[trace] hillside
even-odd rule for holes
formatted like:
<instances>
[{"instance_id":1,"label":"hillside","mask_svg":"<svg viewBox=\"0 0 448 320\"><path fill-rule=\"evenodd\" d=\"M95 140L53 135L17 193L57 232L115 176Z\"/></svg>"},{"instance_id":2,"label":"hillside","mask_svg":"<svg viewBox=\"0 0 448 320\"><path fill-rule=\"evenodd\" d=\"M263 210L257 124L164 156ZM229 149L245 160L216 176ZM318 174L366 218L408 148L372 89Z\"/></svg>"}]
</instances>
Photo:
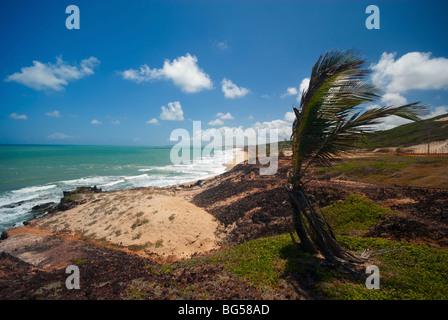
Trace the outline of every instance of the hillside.
<instances>
[{"instance_id":1,"label":"hillside","mask_svg":"<svg viewBox=\"0 0 448 320\"><path fill-rule=\"evenodd\" d=\"M427 143L428 139L428 130L429 130L431 142L444 140L448 139L448 114L444 114L433 118L424 120L420 122L414 122L396 127L388 130L374 132L365 138L363 143L359 143L357 147L366 148L371 151L378 148L395 147L407 147L424 143Z\"/></svg>"}]
</instances>

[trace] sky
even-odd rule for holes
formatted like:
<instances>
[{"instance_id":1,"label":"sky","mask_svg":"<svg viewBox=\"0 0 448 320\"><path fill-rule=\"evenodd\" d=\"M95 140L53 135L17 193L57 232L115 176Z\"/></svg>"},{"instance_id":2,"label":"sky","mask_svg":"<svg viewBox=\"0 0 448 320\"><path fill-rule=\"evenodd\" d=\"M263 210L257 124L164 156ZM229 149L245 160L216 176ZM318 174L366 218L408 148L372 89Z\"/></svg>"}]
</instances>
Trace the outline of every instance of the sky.
<instances>
[{"instance_id":1,"label":"sky","mask_svg":"<svg viewBox=\"0 0 448 320\"><path fill-rule=\"evenodd\" d=\"M306 89L312 67L322 53L334 49L358 49L371 71L369 79L382 89L383 95L376 105L397 105L419 101L429 107L424 116L428 117L448 113L448 44L446 40L448 1L363 0L343 1L266 1L262 0L156 1L83 0L59 1L14 0L2 3L0 14L0 144L136 145L153 146L173 145L169 135L177 128L193 131L193 121L200 121L202 130L231 128L252 129L278 129L281 140L290 136L293 118L292 107L299 105L300 92ZM376 129L387 129L405 122L396 118L389 118ZM79 28L70 29L78 20L72 19L75 12L66 8L74 4L79 10ZM365 10L370 5L376 5L379 10L379 20L368 20L373 12ZM379 29L367 29L366 20L379 23Z\"/></svg>"}]
</instances>

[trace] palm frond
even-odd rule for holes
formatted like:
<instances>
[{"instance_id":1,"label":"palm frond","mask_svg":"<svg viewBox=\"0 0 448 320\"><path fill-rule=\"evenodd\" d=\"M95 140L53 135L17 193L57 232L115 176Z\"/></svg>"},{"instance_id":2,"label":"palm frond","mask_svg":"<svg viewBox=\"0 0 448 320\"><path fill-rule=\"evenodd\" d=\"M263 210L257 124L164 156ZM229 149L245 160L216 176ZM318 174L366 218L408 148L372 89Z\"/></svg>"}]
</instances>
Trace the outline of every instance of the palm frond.
<instances>
[{"instance_id":1,"label":"palm frond","mask_svg":"<svg viewBox=\"0 0 448 320\"><path fill-rule=\"evenodd\" d=\"M365 103L377 100L380 96L380 90L365 79L369 72L365 65L365 60L359 58L357 51L351 50L342 52L333 50L321 56L314 66L311 74L309 87L302 95L300 109L294 108L296 118L293 124L292 138L293 142L294 176L293 180L298 181L312 162L317 162L327 166L336 153L350 149L359 135L370 131L372 125L378 124L383 118L392 115L415 121L419 120L418 112L423 108L417 102L396 107L387 106L381 107L372 107L362 112L359 106ZM302 168L305 157L309 159L306 166Z\"/></svg>"}]
</instances>

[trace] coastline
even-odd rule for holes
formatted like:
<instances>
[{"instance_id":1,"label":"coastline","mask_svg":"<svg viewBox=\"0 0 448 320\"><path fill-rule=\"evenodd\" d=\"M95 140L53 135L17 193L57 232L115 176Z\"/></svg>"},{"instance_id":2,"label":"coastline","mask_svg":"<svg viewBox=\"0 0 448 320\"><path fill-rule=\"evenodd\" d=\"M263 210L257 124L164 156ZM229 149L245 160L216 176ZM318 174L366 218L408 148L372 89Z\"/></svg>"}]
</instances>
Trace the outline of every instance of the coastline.
<instances>
[{"instance_id":1,"label":"coastline","mask_svg":"<svg viewBox=\"0 0 448 320\"><path fill-rule=\"evenodd\" d=\"M223 173L242 161L241 156L242 148L228 149L221 153L219 149L217 155L197 164L195 162L185 165L173 165L169 157L169 151L162 152L160 157L157 149L155 153L151 150L147 151L141 148L128 150L117 149L116 152L124 152L124 158L117 162L110 158L109 153L105 153L95 147L91 150L84 150L84 155L87 151L91 151L98 157L103 157L102 166L98 165L91 167L76 164L72 161L66 161L61 152L56 152L58 159L63 165L57 165L51 170L54 161L45 166L47 171L37 173L32 183L25 184L19 179L17 184L13 178L6 175L5 179L11 183L3 188L0 194L0 232L12 228L21 226L29 220L41 215L46 211L41 208L43 204L49 207L58 204L64 192L83 186L96 186L104 190L125 190L149 186L160 187L167 187L181 184L194 183L198 180L208 179ZM23 167L11 165L10 171L22 172L25 176L34 174L33 164L28 162ZM156 160L142 161L143 157L154 156ZM133 153L137 153L137 159L129 158ZM39 208L36 212L34 208Z\"/></svg>"},{"instance_id":2,"label":"coastline","mask_svg":"<svg viewBox=\"0 0 448 320\"><path fill-rule=\"evenodd\" d=\"M243 148L238 148L240 149L234 150L234 156L231 163L223 163L223 164L226 168L225 172L230 170L237 165L243 163L243 162L248 160L248 151Z\"/></svg>"},{"instance_id":3,"label":"coastline","mask_svg":"<svg viewBox=\"0 0 448 320\"><path fill-rule=\"evenodd\" d=\"M60 210L32 220L24 227L9 229L3 233L0 243L0 299L134 299L139 297L143 299L308 299L313 296L301 282L288 278L279 290L272 291L267 287L256 288L242 278L229 271L226 266L228 250L252 240L288 234L291 223L291 208L284 187L292 162L290 157L280 157L277 174L270 176L259 175L260 164L240 163L220 175L190 183L161 188L147 187L114 191L101 191L88 187L65 194ZM385 222L407 228L398 233L398 237L407 236L422 244L429 231L435 234L445 231L428 220L420 236L415 236L411 225L403 225L403 221L413 222L415 218L409 215L430 203L442 208L448 191L428 188L389 187L339 179L317 179L307 185L310 193L323 201L320 206L342 201L351 193L364 195L382 206L391 207L405 199L418 199L406 202L409 209L397 220L394 215ZM81 273L81 290L68 290L64 285L68 275L64 272L68 265L77 265ZM374 230L378 234L394 237L394 229L385 224ZM296 292L292 285L301 288Z\"/></svg>"},{"instance_id":4,"label":"coastline","mask_svg":"<svg viewBox=\"0 0 448 320\"><path fill-rule=\"evenodd\" d=\"M170 262L217 250L222 239L219 232L220 226L214 217L203 209L191 203L192 197L203 189L204 182L212 183L222 175L230 171L236 166L247 160L247 151L236 148L232 162L223 164L226 168L224 173L207 178L165 187L145 187L90 193L88 186L86 195L82 193L66 196L76 204L67 210L56 210L24 222L24 226L11 228L4 231L1 238L7 238L0 242L0 252L14 253L17 258L36 266L41 265L48 258L30 254L19 249L34 241L39 242L51 235L75 241L83 241L110 248L117 249L161 262ZM47 262L46 269L53 264Z\"/></svg>"}]
</instances>

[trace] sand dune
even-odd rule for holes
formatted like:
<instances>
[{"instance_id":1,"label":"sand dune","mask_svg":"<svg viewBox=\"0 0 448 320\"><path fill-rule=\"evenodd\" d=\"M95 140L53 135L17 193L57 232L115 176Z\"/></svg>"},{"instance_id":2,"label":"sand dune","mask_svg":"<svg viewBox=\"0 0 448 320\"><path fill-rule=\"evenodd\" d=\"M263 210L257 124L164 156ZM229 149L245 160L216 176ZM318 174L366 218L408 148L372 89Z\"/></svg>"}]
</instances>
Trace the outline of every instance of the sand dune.
<instances>
[{"instance_id":1,"label":"sand dune","mask_svg":"<svg viewBox=\"0 0 448 320\"><path fill-rule=\"evenodd\" d=\"M218 248L215 232L219 223L207 212L189 202L188 193L149 188L138 189L83 195L88 198L88 202L66 211L57 212L43 217L32 222L33 226L57 232L75 233L91 240L100 242L105 245L118 246L135 252L142 256L157 256L165 259L174 260L191 257L195 253L206 252Z\"/></svg>"}]
</instances>

